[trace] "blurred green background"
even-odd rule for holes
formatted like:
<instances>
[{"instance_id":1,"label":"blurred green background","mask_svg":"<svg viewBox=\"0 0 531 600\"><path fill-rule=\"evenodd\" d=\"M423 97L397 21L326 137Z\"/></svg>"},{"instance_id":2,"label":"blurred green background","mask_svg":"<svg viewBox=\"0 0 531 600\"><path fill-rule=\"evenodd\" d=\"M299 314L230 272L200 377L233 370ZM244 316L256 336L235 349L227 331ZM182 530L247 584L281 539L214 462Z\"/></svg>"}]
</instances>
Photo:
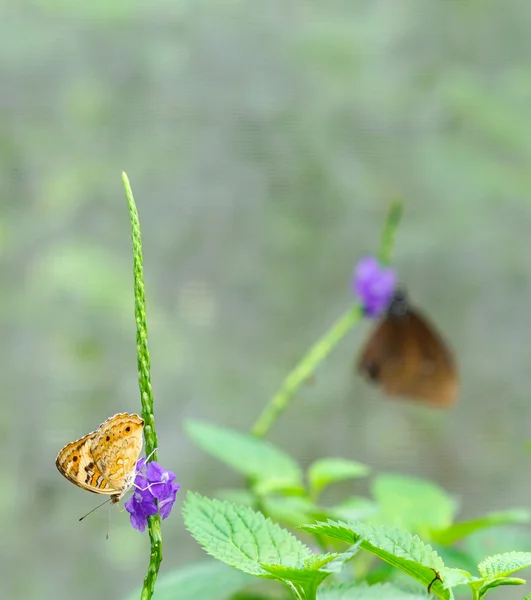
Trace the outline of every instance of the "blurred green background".
<instances>
[{"instance_id":1,"label":"blurred green background","mask_svg":"<svg viewBox=\"0 0 531 600\"><path fill-rule=\"evenodd\" d=\"M110 540L106 541L106 508L79 524L78 518L97 504L98 498L75 488L60 476L53 463L59 449L119 411L138 411L129 224L120 171L130 176L143 228L150 342L161 464L175 471L183 488L207 493L239 483L239 478L194 447L183 433L183 419L193 416L247 431L300 354L353 302L348 286L356 259L376 249L389 201L400 196L406 201L404 219L397 238L394 262L413 299L444 332L458 359L462 376L461 401L447 413L388 399L359 380L351 366L370 325L360 324L319 370L314 383L304 387L269 437L306 465L317 457L336 455L363 461L380 471L400 472L432 478L461 500L463 518L489 510L529 506L531 456L525 449L531 426L531 265L531 9L528 0L332 0L327 2L212 0L186 2L5 0L0 3L0 248L2 353L0 363L2 387L0 524L2 531L0 574L5 598L119 598L140 583L147 565L149 538L131 529L127 515L113 511ZM164 571L201 556L177 511L165 524Z\"/></svg>"}]
</instances>

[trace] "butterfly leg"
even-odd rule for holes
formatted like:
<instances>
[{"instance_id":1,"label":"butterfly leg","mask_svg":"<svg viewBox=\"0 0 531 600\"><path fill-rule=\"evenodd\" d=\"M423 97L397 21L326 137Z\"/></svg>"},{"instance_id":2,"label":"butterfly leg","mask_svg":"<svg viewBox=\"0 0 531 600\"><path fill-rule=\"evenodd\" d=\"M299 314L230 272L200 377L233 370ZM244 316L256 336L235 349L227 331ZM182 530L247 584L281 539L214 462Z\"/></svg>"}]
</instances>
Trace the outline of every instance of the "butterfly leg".
<instances>
[{"instance_id":1,"label":"butterfly leg","mask_svg":"<svg viewBox=\"0 0 531 600\"><path fill-rule=\"evenodd\" d=\"M162 485L165 483L161 482L154 482L143 488L135 484L133 484L135 488L139 490L140 491L146 491L150 490L152 486L158 485Z\"/></svg>"}]
</instances>

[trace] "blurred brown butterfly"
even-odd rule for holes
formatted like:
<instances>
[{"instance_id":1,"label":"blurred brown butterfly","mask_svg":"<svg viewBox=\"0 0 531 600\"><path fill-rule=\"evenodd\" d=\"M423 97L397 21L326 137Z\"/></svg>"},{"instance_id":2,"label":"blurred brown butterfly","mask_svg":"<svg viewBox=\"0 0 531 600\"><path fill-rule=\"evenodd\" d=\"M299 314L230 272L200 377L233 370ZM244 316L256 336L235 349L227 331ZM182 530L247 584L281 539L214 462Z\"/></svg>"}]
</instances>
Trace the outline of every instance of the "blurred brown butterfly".
<instances>
[{"instance_id":1,"label":"blurred brown butterfly","mask_svg":"<svg viewBox=\"0 0 531 600\"><path fill-rule=\"evenodd\" d=\"M408 397L430 405L443 408L454 404L457 399L458 383L457 369L451 353L446 344L434 327L426 318L411 308L403 291L396 291L387 310L387 314L380 322L363 349L358 364L359 372L373 382L381 386L384 392L392 396Z\"/></svg>"}]
</instances>

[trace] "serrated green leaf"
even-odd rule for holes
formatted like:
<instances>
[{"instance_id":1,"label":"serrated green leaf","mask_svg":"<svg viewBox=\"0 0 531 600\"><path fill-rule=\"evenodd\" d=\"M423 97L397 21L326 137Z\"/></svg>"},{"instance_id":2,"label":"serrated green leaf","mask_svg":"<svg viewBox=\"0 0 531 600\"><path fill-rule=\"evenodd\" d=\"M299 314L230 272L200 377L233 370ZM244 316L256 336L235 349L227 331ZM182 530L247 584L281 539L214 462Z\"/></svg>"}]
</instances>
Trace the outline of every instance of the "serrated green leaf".
<instances>
[{"instance_id":1,"label":"serrated green leaf","mask_svg":"<svg viewBox=\"0 0 531 600\"><path fill-rule=\"evenodd\" d=\"M437 485L422 479L398 475L383 474L375 478L372 488L373 495L380 507L380 512L378 516L371 520L376 523L393 526L410 531L429 539L432 530L447 528L451 525L457 508L456 502L441 488Z\"/></svg>"},{"instance_id":2,"label":"serrated green leaf","mask_svg":"<svg viewBox=\"0 0 531 600\"><path fill-rule=\"evenodd\" d=\"M369 467L361 463L354 461L341 458L326 458L315 461L309 468L307 475L312 497L317 498L324 488L331 484L355 478L367 476L370 471Z\"/></svg>"},{"instance_id":3,"label":"serrated green leaf","mask_svg":"<svg viewBox=\"0 0 531 600\"><path fill-rule=\"evenodd\" d=\"M442 545L452 545L457 541L478 531L484 529L491 527L520 523L528 523L531 519L531 515L529 511L521 509L489 513L480 518L453 524L446 528L432 531L431 534L433 539Z\"/></svg>"},{"instance_id":4,"label":"serrated green leaf","mask_svg":"<svg viewBox=\"0 0 531 600\"><path fill-rule=\"evenodd\" d=\"M177 597L181 600L226 600L234 593L255 581L252 577L219 562L210 560L192 563L183 566L179 569L162 575L158 578L153 600L173 600ZM141 587L126 596L126 600L139 600L141 593Z\"/></svg>"},{"instance_id":5,"label":"serrated green leaf","mask_svg":"<svg viewBox=\"0 0 531 600\"><path fill-rule=\"evenodd\" d=\"M451 598L449 589L455 586L465 584L473 579L470 574L465 571L445 567L443 561L431 547L423 543L418 537L397 529L358 522L348 524L328 521L330 522L303 526L302 529L314 533L322 534L351 543L361 540L361 547L371 552L386 562L408 574L427 587L433 581L434 573L438 573L443 582L435 581L430 589L440 598L447 600Z\"/></svg>"},{"instance_id":6,"label":"serrated green leaf","mask_svg":"<svg viewBox=\"0 0 531 600\"><path fill-rule=\"evenodd\" d=\"M524 598L522 599L525 600L531 600L531 593L529 594Z\"/></svg>"},{"instance_id":7,"label":"serrated green leaf","mask_svg":"<svg viewBox=\"0 0 531 600\"><path fill-rule=\"evenodd\" d=\"M186 422L185 429L194 442L204 450L242 474L256 481L271 480L275 481L278 487L281 483L286 486L302 486L302 473L300 468L290 456L278 448L269 443L247 434L210 424L192 420Z\"/></svg>"},{"instance_id":8,"label":"serrated green leaf","mask_svg":"<svg viewBox=\"0 0 531 600\"><path fill-rule=\"evenodd\" d=\"M478 570L483 577L505 577L517 571L531 566L531 552L507 552L509 553L499 554L493 556L487 557L479 563Z\"/></svg>"},{"instance_id":9,"label":"serrated green leaf","mask_svg":"<svg viewBox=\"0 0 531 600\"><path fill-rule=\"evenodd\" d=\"M304 568L304 561L313 556L310 550L290 533L272 522L260 513L246 507L210 499L190 492L183 508L183 514L186 527L199 544L212 556L225 563L252 575L271 578L271 574L262 568L262 564L275 564L295 568Z\"/></svg>"},{"instance_id":10,"label":"serrated green leaf","mask_svg":"<svg viewBox=\"0 0 531 600\"><path fill-rule=\"evenodd\" d=\"M418 593L405 591L389 583L378 584L370 586L366 584L360 584L353 583L338 585L322 588L318 589L317 600L426 600L428 597L426 593Z\"/></svg>"}]
</instances>

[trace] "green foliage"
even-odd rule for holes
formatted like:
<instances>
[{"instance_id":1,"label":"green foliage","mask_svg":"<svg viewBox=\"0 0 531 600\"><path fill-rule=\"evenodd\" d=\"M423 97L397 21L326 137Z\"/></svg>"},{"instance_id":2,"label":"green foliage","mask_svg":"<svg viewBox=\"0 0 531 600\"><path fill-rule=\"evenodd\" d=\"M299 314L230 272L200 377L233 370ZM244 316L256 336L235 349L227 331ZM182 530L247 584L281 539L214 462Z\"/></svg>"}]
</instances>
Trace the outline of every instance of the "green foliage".
<instances>
[{"instance_id":1,"label":"green foliage","mask_svg":"<svg viewBox=\"0 0 531 600\"><path fill-rule=\"evenodd\" d=\"M248 574L277 580L285 585L299 598L314 598L318 586L345 561L352 557L353 551L349 550L345 555L331 554L314 555L310 549L295 538L291 533L275 524L261 514L245 507L202 497L190 492L183 508L185 524L192 535L205 551L225 563Z\"/></svg>"},{"instance_id":2,"label":"green foliage","mask_svg":"<svg viewBox=\"0 0 531 600\"><path fill-rule=\"evenodd\" d=\"M217 561L209 560L184 565L180 568L160 576L153 596L154 600L204 600L227 600L234 593L255 581L251 576L229 567ZM139 588L127 596L125 600L138 600L141 591Z\"/></svg>"},{"instance_id":3,"label":"green foliage","mask_svg":"<svg viewBox=\"0 0 531 600\"><path fill-rule=\"evenodd\" d=\"M259 577L276 579L285 585L296 598L314 598L320 585L333 572L343 572L348 561L353 559L357 580L319 593L319 598L324 593L386 598L393 593L412 598L423 597L421 592L397 591L389 585L359 587L364 579L373 584L399 578L394 574L401 572L443 600L452 600L455 586L468 585L475 597L482 598L492 589L501 586L522 584L524 580L508 576L515 570L527 566L528 553L512 553L484 559L479 566L480 578L470 575L476 568L475 555L450 545L461 539L499 525L528 522L529 511L519 510L491 513L479 518L453 523L458 504L445 491L434 483L417 478L391 474L378 474L371 484L373 499L352 496L333 506L321 506L315 502L325 488L333 483L366 476L370 470L364 464L338 458L320 459L311 464L306 474L308 490L303 486L300 468L287 454L262 440L223 428L194 421L187 424L188 433L203 448L247 477L250 484L249 490L225 490L221 495L245 507L191 495L185 506L185 521L192 534L208 553L234 567ZM292 528L302 527L322 548L331 547L339 552L335 554L315 555L290 534L253 509L258 507L277 522ZM384 562L388 568L376 567L366 557L371 554ZM440 553L415 535L440 545ZM355 555L360 547L370 554ZM448 567L442 557L446 560L461 568ZM312 525L302 525L316 520L322 522ZM348 551L340 546L345 543L349 544Z\"/></svg>"},{"instance_id":4,"label":"green foliage","mask_svg":"<svg viewBox=\"0 0 531 600\"><path fill-rule=\"evenodd\" d=\"M369 467L359 462L340 458L326 458L315 461L308 469L307 475L310 493L312 497L317 498L327 485L351 479L366 476L370 471Z\"/></svg>"},{"instance_id":5,"label":"green foliage","mask_svg":"<svg viewBox=\"0 0 531 600\"><path fill-rule=\"evenodd\" d=\"M506 586L521 585L526 583L526 581L522 579L518 578L502 577L497 577L495 578L490 578L486 580L482 580L479 582L475 582L470 584L471 588L476 591L478 598L482 598L486 595L489 590L502 586Z\"/></svg>"},{"instance_id":6,"label":"green foliage","mask_svg":"<svg viewBox=\"0 0 531 600\"><path fill-rule=\"evenodd\" d=\"M531 566L531 552L507 552L509 553L499 554L493 556L489 556L479 563L478 570L483 577L506 576L511 574L517 571Z\"/></svg>"},{"instance_id":7,"label":"green foliage","mask_svg":"<svg viewBox=\"0 0 531 600\"><path fill-rule=\"evenodd\" d=\"M437 580L432 585L431 589L437 596L445 600L451 598L450 588L467 583L471 580L471 575L465 571L447 568L440 557L430 546L423 543L419 538L399 529L362 523L345 523L329 521L328 523L320 523L303 527L304 530L325 535L351 543L360 542L361 547L393 566L401 570L427 587L434 581L434 574L438 574L443 582Z\"/></svg>"},{"instance_id":8,"label":"green foliage","mask_svg":"<svg viewBox=\"0 0 531 600\"><path fill-rule=\"evenodd\" d=\"M449 545L480 530L501 525L506 525L516 523L528 523L530 520L530 512L519 508L519 510L509 510L490 513L479 518L452 524L445 528L431 531L431 537L440 544Z\"/></svg>"},{"instance_id":9,"label":"green foliage","mask_svg":"<svg viewBox=\"0 0 531 600\"><path fill-rule=\"evenodd\" d=\"M507 576L518 570L531 566L531 553L521 552L513 552L487 557L478 566L481 577L474 577L465 570L447 567L440 556L428 545L415 536L406 531L363 523L345 523L329 521L330 522L304 526L304 530L342 540L349 543L358 542L360 547L370 552L390 565L399 569L431 590L439 598L446 600L453 598L452 588L468 584L476 598L483 598L489 590L502 586L524 584L525 580Z\"/></svg>"},{"instance_id":10,"label":"green foliage","mask_svg":"<svg viewBox=\"0 0 531 600\"><path fill-rule=\"evenodd\" d=\"M302 489L302 474L299 466L290 456L271 444L251 436L233 430L202 422L191 420L186 423L185 427L188 434L201 448L229 466L256 482L269 486L267 489L289 488Z\"/></svg>"},{"instance_id":11,"label":"green foliage","mask_svg":"<svg viewBox=\"0 0 531 600\"><path fill-rule=\"evenodd\" d=\"M426 600L427 594L422 592L416 593L403 590L389 583L371 585L351 583L349 584L343 584L320 588L317 596L317 600L413 600Z\"/></svg>"},{"instance_id":12,"label":"green foliage","mask_svg":"<svg viewBox=\"0 0 531 600\"><path fill-rule=\"evenodd\" d=\"M458 504L438 485L418 478L387 474L378 474L371 484L374 501L353 496L333 507L319 506L317 501L327 486L369 475L369 468L359 462L335 457L316 460L307 470L305 488L301 468L289 455L267 442L257 439L265 434L285 408L303 381L328 354L362 315L361 307L355 306L336 322L329 331L312 347L286 379L253 428L254 436L202 422L190 421L186 424L187 433L199 446L247 478L248 490L225 490L224 495L241 500L240 504L208 498L190 492L183 508L184 521L190 533L206 552L225 565L193 565L168 575L158 589L161 600L177 594L184 599L188 593L195 599L217 597L221 600L236 591L241 599L250 596L241 589L250 583L250 576L278 581L298 600L336 600L383 598L423 598L430 592L442 600L454 600L453 588L468 585L475 599L479 600L496 587L521 584L525 581L509 575L531 565L531 552L513 552L486 557L478 565L479 577L474 577L468 570L448 567L439 553L417 535L442 545L446 557L476 569L470 555L449 546L457 540L492 526L529 520L527 511L496 513L460 523L453 523ZM146 445L152 448L156 440L153 418L153 401L150 380L140 231L136 209L127 177L123 176L130 209L133 242L139 378L146 429ZM160 533L154 537L151 520L152 556L140 597L151 598L161 558ZM402 207L397 203L392 209L382 236L381 252L383 261L387 263ZM271 518L293 527L317 519L317 523L301 526L325 552L317 554ZM390 584L394 570L412 579L427 591L408 591ZM332 575L344 578L347 562L355 561L356 577L319 588ZM379 558L388 568L373 568L371 557ZM331 516L348 518L349 522L330 520ZM353 520L361 517L370 521ZM367 551L358 556L359 549Z\"/></svg>"},{"instance_id":13,"label":"green foliage","mask_svg":"<svg viewBox=\"0 0 531 600\"><path fill-rule=\"evenodd\" d=\"M417 533L422 537L429 539L432 529L443 529L450 526L456 511L456 503L445 491L435 484L418 478L396 475L381 474L376 477L372 485L373 495L379 506L380 510L378 521L384 524L393 525L401 529L405 529L413 533Z\"/></svg>"},{"instance_id":14,"label":"green foliage","mask_svg":"<svg viewBox=\"0 0 531 600\"><path fill-rule=\"evenodd\" d=\"M268 572L262 568L262 564L300 568L304 561L312 557L311 551L290 533L272 522L261 514L249 508L206 498L197 494L189 493L183 509L184 520L187 528L195 539L209 554L231 566L253 575L268 576Z\"/></svg>"}]
</instances>

